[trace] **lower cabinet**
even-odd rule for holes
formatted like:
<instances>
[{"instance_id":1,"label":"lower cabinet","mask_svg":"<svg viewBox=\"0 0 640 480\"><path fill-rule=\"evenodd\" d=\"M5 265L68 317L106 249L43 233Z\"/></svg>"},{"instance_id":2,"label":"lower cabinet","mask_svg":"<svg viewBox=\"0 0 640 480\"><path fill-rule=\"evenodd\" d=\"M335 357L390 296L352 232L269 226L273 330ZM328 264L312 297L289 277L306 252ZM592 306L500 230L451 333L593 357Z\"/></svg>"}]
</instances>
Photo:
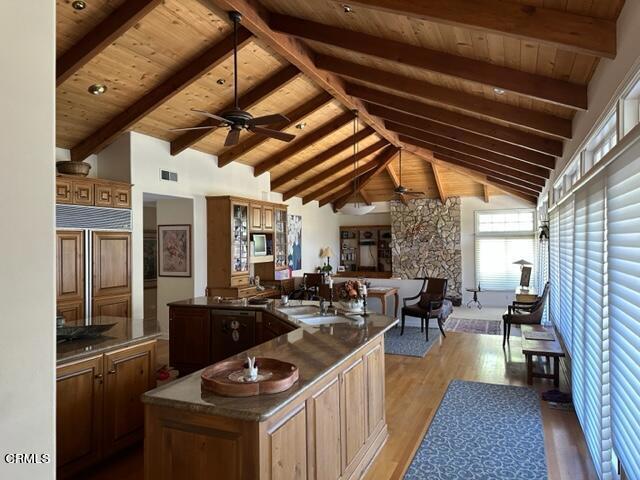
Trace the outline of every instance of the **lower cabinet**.
<instances>
[{"instance_id":1,"label":"lower cabinet","mask_svg":"<svg viewBox=\"0 0 640 480\"><path fill-rule=\"evenodd\" d=\"M57 367L56 398L57 450L58 477L63 478L73 475L110 454L143 438L144 412L140 396L145 392L155 387L155 340Z\"/></svg>"},{"instance_id":2,"label":"lower cabinet","mask_svg":"<svg viewBox=\"0 0 640 480\"><path fill-rule=\"evenodd\" d=\"M82 326L84 323L84 308L82 299L77 301L63 302L57 303L57 312L64 317L66 326Z\"/></svg>"},{"instance_id":3,"label":"lower cabinet","mask_svg":"<svg viewBox=\"0 0 640 480\"><path fill-rule=\"evenodd\" d=\"M145 403L145 480L183 480L206 480L213 478L252 480L353 480L363 477L367 469L382 447L388 436L384 412L384 360L383 337L381 336L354 354L349 361L333 370L310 387L297 399L263 422L244 420L187 411L182 409Z\"/></svg>"},{"instance_id":4,"label":"lower cabinet","mask_svg":"<svg viewBox=\"0 0 640 480\"><path fill-rule=\"evenodd\" d=\"M117 324L109 331L109 335L122 337L126 337L128 333L131 314L131 298L130 294L100 297L94 297L93 301L92 310L93 323L98 324L108 322ZM101 317L113 317L111 318L99 318Z\"/></svg>"},{"instance_id":5,"label":"lower cabinet","mask_svg":"<svg viewBox=\"0 0 640 480\"><path fill-rule=\"evenodd\" d=\"M170 365L178 370L181 375L189 374L210 364L211 354L211 331L210 310L205 308L171 307L169 318L169 345Z\"/></svg>"}]
</instances>

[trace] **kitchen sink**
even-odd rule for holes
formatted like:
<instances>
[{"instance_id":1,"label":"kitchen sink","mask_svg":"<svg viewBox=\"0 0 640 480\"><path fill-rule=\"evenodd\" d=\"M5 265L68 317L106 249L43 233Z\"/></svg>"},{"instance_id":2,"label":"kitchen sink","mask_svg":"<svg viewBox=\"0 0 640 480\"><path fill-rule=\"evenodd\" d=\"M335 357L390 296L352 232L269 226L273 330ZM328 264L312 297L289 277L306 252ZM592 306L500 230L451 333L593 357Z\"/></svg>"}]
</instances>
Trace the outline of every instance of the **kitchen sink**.
<instances>
[{"instance_id":1,"label":"kitchen sink","mask_svg":"<svg viewBox=\"0 0 640 480\"><path fill-rule=\"evenodd\" d=\"M319 307L314 305L299 305L297 306L284 306L279 308L282 312L295 317L303 315L314 315L314 316L319 314Z\"/></svg>"},{"instance_id":2,"label":"kitchen sink","mask_svg":"<svg viewBox=\"0 0 640 480\"><path fill-rule=\"evenodd\" d=\"M298 321L305 324L314 326L315 325L322 325L342 323L349 323L354 322L349 318L344 316L338 315L316 315L312 316L302 316L297 318Z\"/></svg>"}]
</instances>

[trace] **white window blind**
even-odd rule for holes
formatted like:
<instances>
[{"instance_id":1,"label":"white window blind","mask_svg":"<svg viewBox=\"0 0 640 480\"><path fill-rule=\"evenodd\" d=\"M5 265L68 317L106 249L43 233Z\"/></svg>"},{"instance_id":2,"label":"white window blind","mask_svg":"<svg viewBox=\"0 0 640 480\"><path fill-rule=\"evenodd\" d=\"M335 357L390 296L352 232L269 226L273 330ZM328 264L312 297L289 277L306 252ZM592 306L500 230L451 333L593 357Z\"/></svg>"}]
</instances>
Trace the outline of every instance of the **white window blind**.
<instances>
[{"instance_id":1,"label":"white window blind","mask_svg":"<svg viewBox=\"0 0 640 480\"><path fill-rule=\"evenodd\" d=\"M550 319L555 325L559 325L560 301L560 287L559 264L559 213L558 209L554 209L550 214L550 230L549 253L550 260L549 263L550 295Z\"/></svg>"},{"instance_id":2,"label":"white window blind","mask_svg":"<svg viewBox=\"0 0 640 480\"><path fill-rule=\"evenodd\" d=\"M576 413L580 421L593 462L599 477L605 480L611 478L611 434L610 423L608 315L605 291L607 282L605 228L605 184L602 176L588 186L577 191L575 195L573 269L573 282L572 361L571 365L573 401Z\"/></svg>"},{"instance_id":3,"label":"white window blind","mask_svg":"<svg viewBox=\"0 0 640 480\"><path fill-rule=\"evenodd\" d=\"M573 244L574 210L573 199L569 199L560 205L559 220L559 274L560 278L559 287L560 307L557 324L569 354L572 354L572 290L573 268Z\"/></svg>"},{"instance_id":4,"label":"white window blind","mask_svg":"<svg viewBox=\"0 0 640 480\"><path fill-rule=\"evenodd\" d=\"M497 211L476 211L476 229L475 252L476 280L483 290L504 291L514 290L519 284L520 278L520 267L512 262L523 259L531 263L533 268L535 256L535 212L531 210L511 210ZM531 285L535 286L535 274L531 275Z\"/></svg>"},{"instance_id":5,"label":"white window blind","mask_svg":"<svg viewBox=\"0 0 640 480\"><path fill-rule=\"evenodd\" d=\"M640 479L640 157L630 161L618 159L610 167L607 190L608 264L609 325L610 335L611 403L612 436L614 449L630 479Z\"/></svg>"}]
</instances>

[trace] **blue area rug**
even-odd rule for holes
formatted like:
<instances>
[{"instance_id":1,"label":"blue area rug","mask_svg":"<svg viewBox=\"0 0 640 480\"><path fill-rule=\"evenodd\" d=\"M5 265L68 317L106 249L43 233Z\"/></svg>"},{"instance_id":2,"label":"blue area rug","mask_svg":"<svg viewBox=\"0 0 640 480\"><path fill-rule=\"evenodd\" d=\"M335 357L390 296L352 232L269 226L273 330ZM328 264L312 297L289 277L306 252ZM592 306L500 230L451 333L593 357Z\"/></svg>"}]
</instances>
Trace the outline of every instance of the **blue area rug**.
<instances>
[{"instance_id":1,"label":"blue area rug","mask_svg":"<svg viewBox=\"0 0 640 480\"><path fill-rule=\"evenodd\" d=\"M427 352L436 341L442 336L438 329L429 329L429 341L425 341L425 333L420 331L420 327L405 327L404 335L400 336L400 327L396 328L392 328L385 333L385 353L389 354L420 357L424 357Z\"/></svg>"},{"instance_id":2,"label":"blue area rug","mask_svg":"<svg viewBox=\"0 0 640 480\"><path fill-rule=\"evenodd\" d=\"M463 480L479 479L532 480L547 480L547 471L539 396L534 390L527 388L454 380L450 384L431 424L406 474L404 479Z\"/></svg>"}]
</instances>

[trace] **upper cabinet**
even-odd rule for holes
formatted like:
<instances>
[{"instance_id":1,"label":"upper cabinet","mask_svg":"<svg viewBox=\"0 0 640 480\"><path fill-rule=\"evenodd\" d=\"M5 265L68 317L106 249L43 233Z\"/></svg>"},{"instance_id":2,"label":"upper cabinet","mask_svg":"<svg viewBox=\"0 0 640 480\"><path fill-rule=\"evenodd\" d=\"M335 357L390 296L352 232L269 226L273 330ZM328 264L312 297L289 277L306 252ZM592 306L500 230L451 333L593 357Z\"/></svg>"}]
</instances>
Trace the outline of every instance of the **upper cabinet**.
<instances>
[{"instance_id":1,"label":"upper cabinet","mask_svg":"<svg viewBox=\"0 0 640 480\"><path fill-rule=\"evenodd\" d=\"M62 175L56 176L56 203L119 208L131 208L131 185L124 183L100 179L85 178Z\"/></svg>"},{"instance_id":2,"label":"upper cabinet","mask_svg":"<svg viewBox=\"0 0 640 480\"><path fill-rule=\"evenodd\" d=\"M259 204L253 203L250 205L251 215L251 231L272 231L274 227L274 206L270 204Z\"/></svg>"}]
</instances>

